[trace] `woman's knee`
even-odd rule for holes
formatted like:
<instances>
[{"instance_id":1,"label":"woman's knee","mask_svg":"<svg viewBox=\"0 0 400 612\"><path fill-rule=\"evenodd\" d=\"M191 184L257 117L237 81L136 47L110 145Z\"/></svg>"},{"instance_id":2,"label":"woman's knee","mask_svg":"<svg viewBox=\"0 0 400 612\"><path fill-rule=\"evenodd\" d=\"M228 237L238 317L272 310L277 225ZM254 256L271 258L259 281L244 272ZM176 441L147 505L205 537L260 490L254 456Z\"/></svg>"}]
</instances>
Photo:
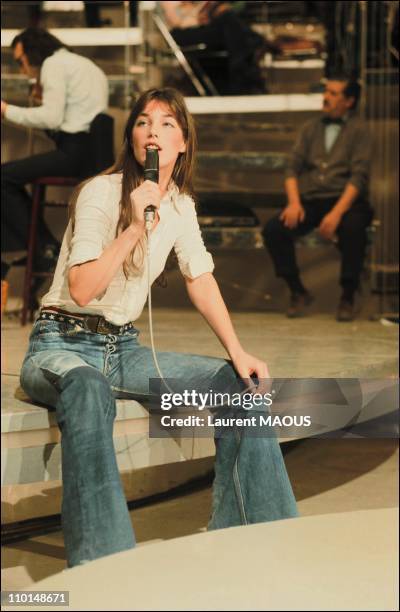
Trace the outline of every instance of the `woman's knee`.
<instances>
[{"instance_id":1,"label":"woman's knee","mask_svg":"<svg viewBox=\"0 0 400 612\"><path fill-rule=\"evenodd\" d=\"M214 391L219 392L227 392L231 393L240 390L240 378L234 368L233 363L229 360L225 360L221 365L221 367L215 375L210 385Z\"/></svg>"},{"instance_id":2,"label":"woman's knee","mask_svg":"<svg viewBox=\"0 0 400 612\"><path fill-rule=\"evenodd\" d=\"M60 423L68 421L84 428L86 423L89 428L94 429L108 425L114 420L116 411L114 397L109 383L104 375L93 367L83 366L72 369L58 380L58 387L60 394L60 400L57 405L57 416Z\"/></svg>"},{"instance_id":3,"label":"woman's knee","mask_svg":"<svg viewBox=\"0 0 400 612\"><path fill-rule=\"evenodd\" d=\"M30 356L25 359L21 369L20 378L20 383L23 390L33 401L55 408L59 398L59 392L52 382L46 377L40 368Z\"/></svg>"}]
</instances>

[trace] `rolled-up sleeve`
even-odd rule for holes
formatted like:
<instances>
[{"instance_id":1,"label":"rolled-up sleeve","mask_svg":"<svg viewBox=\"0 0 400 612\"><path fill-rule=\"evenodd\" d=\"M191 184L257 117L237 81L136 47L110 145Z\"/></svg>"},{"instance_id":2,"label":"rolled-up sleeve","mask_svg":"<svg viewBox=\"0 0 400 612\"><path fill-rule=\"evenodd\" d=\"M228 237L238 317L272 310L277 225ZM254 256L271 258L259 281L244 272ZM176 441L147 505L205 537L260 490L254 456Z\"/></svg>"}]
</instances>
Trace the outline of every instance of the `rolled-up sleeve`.
<instances>
[{"instance_id":1,"label":"rolled-up sleeve","mask_svg":"<svg viewBox=\"0 0 400 612\"><path fill-rule=\"evenodd\" d=\"M177 256L180 269L182 274L189 279L193 279L207 272L212 272L214 269L214 263L211 254L206 250L197 218L194 202L190 198L186 198L181 207L182 221L180 233L175 242L174 249Z\"/></svg>"},{"instance_id":2,"label":"rolled-up sleeve","mask_svg":"<svg viewBox=\"0 0 400 612\"><path fill-rule=\"evenodd\" d=\"M83 187L78 197L76 208L74 230L71 242L70 252L67 267L70 268L75 265L81 264L99 258L109 241L110 230L112 226L112 216L110 206L110 184L106 177L99 176L93 179Z\"/></svg>"},{"instance_id":3,"label":"rolled-up sleeve","mask_svg":"<svg viewBox=\"0 0 400 612\"><path fill-rule=\"evenodd\" d=\"M46 129L59 129L63 121L66 103L66 83L65 70L62 64L56 56L51 56L44 61L41 72L41 83L43 91L43 100L40 106L32 108L25 108L12 105L7 106L5 114L5 118L17 124L27 127Z\"/></svg>"},{"instance_id":4,"label":"rolled-up sleeve","mask_svg":"<svg viewBox=\"0 0 400 612\"><path fill-rule=\"evenodd\" d=\"M357 188L360 193L367 191L369 181L372 152L372 142L371 137L365 125L356 130L350 164L350 175L349 182Z\"/></svg>"}]
</instances>

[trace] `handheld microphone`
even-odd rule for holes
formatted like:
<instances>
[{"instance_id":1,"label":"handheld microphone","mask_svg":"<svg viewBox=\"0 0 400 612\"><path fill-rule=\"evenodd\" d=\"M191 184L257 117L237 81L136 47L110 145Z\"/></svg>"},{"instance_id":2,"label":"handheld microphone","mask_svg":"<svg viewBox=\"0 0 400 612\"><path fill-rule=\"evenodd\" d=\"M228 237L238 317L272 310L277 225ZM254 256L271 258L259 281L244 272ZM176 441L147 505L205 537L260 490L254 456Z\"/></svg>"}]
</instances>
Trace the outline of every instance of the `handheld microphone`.
<instances>
[{"instance_id":1,"label":"handheld microphone","mask_svg":"<svg viewBox=\"0 0 400 612\"><path fill-rule=\"evenodd\" d=\"M159 162L158 149L148 147L146 150L146 157L144 169L144 179L152 181L158 184L159 178ZM145 208L145 222L146 230L150 230L152 226L155 216L155 206L150 205Z\"/></svg>"}]
</instances>

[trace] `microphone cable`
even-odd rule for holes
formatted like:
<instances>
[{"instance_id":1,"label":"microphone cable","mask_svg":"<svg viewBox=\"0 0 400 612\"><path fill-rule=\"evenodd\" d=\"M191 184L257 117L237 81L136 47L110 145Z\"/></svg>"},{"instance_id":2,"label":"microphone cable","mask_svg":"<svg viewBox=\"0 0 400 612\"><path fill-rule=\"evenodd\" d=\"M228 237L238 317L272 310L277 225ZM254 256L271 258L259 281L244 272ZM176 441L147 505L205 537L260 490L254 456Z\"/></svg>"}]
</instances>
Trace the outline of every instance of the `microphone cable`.
<instances>
[{"instance_id":1,"label":"microphone cable","mask_svg":"<svg viewBox=\"0 0 400 612\"><path fill-rule=\"evenodd\" d=\"M149 327L151 347L154 364L157 372L162 382L171 394L175 393L170 387L166 381L159 365L156 353L154 339L152 311L151 277L150 266L151 231L155 217L156 210L154 206L150 205L144 209L145 228L147 243L146 247L147 271L147 280L148 298L147 298L149 318ZM158 148L150 145L146 147L146 156L144 170L144 179L158 183L159 179L159 159ZM216 406L203 406L203 409L215 408ZM241 395L250 389L246 388Z\"/></svg>"},{"instance_id":2,"label":"microphone cable","mask_svg":"<svg viewBox=\"0 0 400 612\"><path fill-rule=\"evenodd\" d=\"M148 310L149 330L151 347L154 364L158 374L162 382L170 393L173 395L178 392L173 391L166 381L159 364L156 353L153 328L152 303L151 281L150 262L151 230L151 228L154 218L154 213L152 210L153 218L151 221L145 218L146 224L145 223L146 231L146 239L147 244L146 249L147 273L147 285L148 295L147 300ZM215 405L200 406L202 410L208 409L219 408ZM251 392L251 387L247 387L242 391L238 393L242 396L247 392Z\"/></svg>"},{"instance_id":3,"label":"microphone cable","mask_svg":"<svg viewBox=\"0 0 400 612\"><path fill-rule=\"evenodd\" d=\"M154 221L149 219L149 215L145 215L147 246L146 250L147 262L147 283L148 295L147 300L148 308L149 330L152 354L155 367L160 378L170 393L174 395L174 392L165 381L164 376L159 365L156 353L154 339L153 328L152 305L151 279L150 260L151 227L153 222ZM153 214L153 219L154 219L154 212Z\"/></svg>"}]
</instances>

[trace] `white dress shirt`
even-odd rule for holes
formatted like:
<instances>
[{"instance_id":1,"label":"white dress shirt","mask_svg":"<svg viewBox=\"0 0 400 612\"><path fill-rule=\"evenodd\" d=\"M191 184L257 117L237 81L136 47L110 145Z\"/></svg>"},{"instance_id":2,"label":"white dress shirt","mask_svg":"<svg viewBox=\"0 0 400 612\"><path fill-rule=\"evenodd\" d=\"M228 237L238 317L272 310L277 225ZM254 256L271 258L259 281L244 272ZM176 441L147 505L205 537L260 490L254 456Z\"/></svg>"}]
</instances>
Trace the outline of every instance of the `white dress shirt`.
<instances>
[{"instance_id":1,"label":"white dress shirt","mask_svg":"<svg viewBox=\"0 0 400 612\"><path fill-rule=\"evenodd\" d=\"M325 148L327 153L329 153L335 143L340 132L343 127L339 124L325 125Z\"/></svg>"},{"instance_id":2,"label":"white dress shirt","mask_svg":"<svg viewBox=\"0 0 400 612\"><path fill-rule=\"evenodd\" d=\"M121 197L121 173L94 177L81 191L77 202L74 233L70 222L65 233L52 285L49 291L42 299L42 306L55 306L73 313L83 313L101 315L114 324L121 325L138 319L147 300L147 258L139 271L126 279L121 265L105 292L83 307L79 307L71 298L68 286L68 272L71 267L92 260L98 259L104 250L116 237L116 229L119 217L119 204ZM212 256L205 248L198 222L194 202L188 195L180 194L174 185L162 199L159 211L159 222L151 234L150 249L150 273L151 283L159 276L164 269L169 252L174 248L182 274L186 277L193 279L206 272L212 272L214 268Z\"/></svg>"},{"instance_id":3,"label":"white dress shirt","mask_svg":"<svg viewBox=\"0 0 400 612\"><path fill-rule=\"evenodd\" d=\"M42 102L41 106L30 108L25 108L7 104L5 118L13 122L28 127L62 131L70 133L87 132L92 121L97 114L106 111L108 104L108 84L106 76L102 70L89 59L71 52L62 47L43 61L40 74L40 82L42 86Z\"/></svg>"}]
</instances>

